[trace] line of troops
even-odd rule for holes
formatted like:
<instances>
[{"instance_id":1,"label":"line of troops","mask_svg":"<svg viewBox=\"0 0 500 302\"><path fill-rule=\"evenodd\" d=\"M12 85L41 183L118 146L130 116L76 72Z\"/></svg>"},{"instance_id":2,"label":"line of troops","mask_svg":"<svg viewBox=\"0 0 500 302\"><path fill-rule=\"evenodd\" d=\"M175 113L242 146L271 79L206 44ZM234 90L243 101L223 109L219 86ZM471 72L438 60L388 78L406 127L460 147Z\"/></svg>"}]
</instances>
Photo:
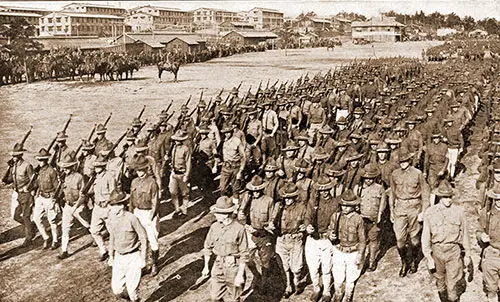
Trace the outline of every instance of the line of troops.
<instances>
[{"instance_id":1,"label":"line of troops","mask_svg":"<svg viewBox=\"0 0 500 302\"><path fill-rule=\"evenodd\" d=\"M211 210L217 221L211 226L203 248L205 263L201 277L211 277L211 300L238 301L243 294L247 277L253 276L251 289L262 295L269 294L273 272L270 264L277 259L286 283L285 298L304 292L303 271L306 264L313 287L312 301L331 301L333 276L334 301L352 301L355 283L363 270L375 271L379 258L383 226L392 224L401 261L400 277L417 272L419 253L423 254L433 272L441 301L459 301L465 267L470 267L470 245L464 209L452 202L454 176L469 133L468 126L479 109L499 89L485 90L496 69L487 63L479 67L457 62L444 65L422 65L414 60L394 58L351 64L324 74L306 75L291 84L272 85L241 97L235 87L224 101L220 94L207 103L202 97L192 112L184 103L176 123L168 123L171 116L165 109L160 114L158 123L147 126L137 117L124 135L126 142L120 155L114 152L122 137L114 144L106 138L106 126L97 125L95 140L83 142L79 153L66 146L66 132L58 132L54 152L42 148L36 156L39 166L35 169L23 157L23 144L15 144L6 182L13 185L12 216L26 228L24 246L29 246L35 234L32 219L44 240L43 248L61 249L58 258L68 258L69 233L75 217L89 231L99 250L99 259L113 266L112 289L115 294L138 300L138 284L150 249L152 262L149 269L154 276L158 273L159 205L169 195L174 208L173 218L188 216L190 191L196 186L206 195L221 193ZM483 271L489 297L498 292L499 251L495 248L495 215L500 209L499 167L487 162L481 166L495 176L479 182L483 195L493 198L495 207L484 205L488 212L489 227L478 235L483 243L490 243L484 252ZM80 216L87 206L92 211L90 223ZM62 215L62 235L60 244L56 225ZM49 221L51 236L45 231L44 218ZM106 228L110 235L107 249L104 238ZM210 271L210 256L215 254L215 263Z\"/></svg>"}]
</instances>

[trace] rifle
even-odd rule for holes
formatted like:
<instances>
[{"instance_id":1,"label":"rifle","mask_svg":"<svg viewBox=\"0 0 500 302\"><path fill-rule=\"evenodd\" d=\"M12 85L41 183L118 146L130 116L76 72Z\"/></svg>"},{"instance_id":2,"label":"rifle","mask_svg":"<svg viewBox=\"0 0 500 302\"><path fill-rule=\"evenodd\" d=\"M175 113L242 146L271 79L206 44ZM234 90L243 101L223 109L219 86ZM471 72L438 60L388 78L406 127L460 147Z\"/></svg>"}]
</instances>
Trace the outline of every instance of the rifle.
<instances>
[{"instance_id":1,"label":"rifle","mask_svg":"<svg viewBox=\"0 0 500 302\"><path fill-rule=\"evenodd\" d=\"M137 118L138 119L140 120L146 108L146 105L144 105Z\"/></svg>"},{"instance_id":2,"label":"rifle","mask_svg":"<svg viewBox=\"0 0 500 302\"><path fill-rule=\"evenodd\" d=\"M168 112L171 107L173 103L173 101L172 99L169 105L168 105L166 110L164 111L167 112Z\"/></svg>"},{"instance_id":3,"label":"rifle","mask_svg":"<svg viewBox=\"0 0 500 302\"><path fill-rule=\"evenodd\" d=\"M56 167L56 163L55 161L57 156L56 156L59 151L59 149L56 149L49 163L50 166L55 167ZM64 126L63 130L60 132L65 133L70 123L72 118L72 114L70 114L70 115ZM51 143L48 148L47 151L50 152L50 151L54 145L57 139L57 133L56 136Z\"/></svg>"},{"instance_id":4,"label":"rifle","mask_svg":"<svg viewBox=\"0 0 500 302\"><path fill-rule=\"evenodd\" d=\"M201 102L203 97L203 91L202 89L200 96L199 102Z\"/></svg>"},{"instance_id":5,"label":"rifle","mask_svg":"<svg viewBox=\"0 0 500 302\"><path fill-rule=\"evenodd\" d=\"M222 88L218 95L219 98L222 94L224 90L224 88Z\"/></svg>"},{"instance_id":6,"label":"rifle","mask_svg":"<svg viewBox=\"0 0 500 302\"><path fill-rule=\"evenodd\" d=\"M260 92L262 85L262 80L261 80L257 89L256 95L257 94Z\"/></svg>"},{"instance_id":7,"label":"rifle","mask_svg":"<svg viewBox=\"0 0 500 302\"><path fill-rule=\"evenodd\" d=\"M191 100L192 96L191 94L188 99L184 105L185 106L187 107L189 104Z\"/></svg>"},{"instance_id":8,"label":"rifle","mask_svg":"<svg viewBox=\"0 0 500 302\"><path fill-rule=\"evenodd\" d=\"M8 184L12 183L13 181L13 179L11 183L10 175L12 174L12 168L14 165L15 164L12 158L6 163L8 164L8 168L4 175L3 174L2 181L3 183ZM31 124L30 127L28 131L26 133L21 141L20 145L23 146L26 141L31 133L33 127Z\"/></svg>"},{"instance_id":9,"label":"rifle","mask_svg":"<svg viewBox=\"0 0 500 302\"><path fill-rule=\"evenodd\" d=\"M112 114L112 112L111 112L103 125L105 127L106 127L108 123L111 118ZM90 139L89 140L90 142Z\"/></svg>"},{"instance_id":10,"label":"rifle","mask_svg":"<svg viewBox=\"0 0 500 302\"><path fill-rule=\"evenodd\" d=\"M279 78L271 87L274 88L279 82Z\"/></svg>"},{"instance_id":11,"label":"rifle","mask_svg":"<svg viewBox=\"0 0 500 302\"><path fill-rule=\"evenodd\" d=\"M239 90L243 82L242 80L237 87L237 90Z\"/></svg>"},{"instance_id":12,"label":"rifle","mask_svg":"<svg viewBox=\"0 0 500 302\"><path fill-rule=\"evenodd\" d=\"M94 126L91 132L86 141L89 142L90 142L93 135L96 129L97 125L95 123ZM75 152L75 154L76 156L79 152L83 145L84 140L83 139L77 148Z\"/></svg>"},{"instance_id":13,"label":"rifle","mask_svg":"<svg viewBox=\"0 0 500 302\"><path fill-rule=\"evenodd\" d=\"M89 191L95 180L97 173L94 171L93 171L88 181L83 188L82 191L83 194L87 195ZM107 160L110 154L114 153L113 152L126 135L128 133L129 129L127 129L122 135L115 143L109 153L105 156L104 157L105 160ZM141 127L142 127L146 124L144 123Z\"/></svg>"}]
</instances>

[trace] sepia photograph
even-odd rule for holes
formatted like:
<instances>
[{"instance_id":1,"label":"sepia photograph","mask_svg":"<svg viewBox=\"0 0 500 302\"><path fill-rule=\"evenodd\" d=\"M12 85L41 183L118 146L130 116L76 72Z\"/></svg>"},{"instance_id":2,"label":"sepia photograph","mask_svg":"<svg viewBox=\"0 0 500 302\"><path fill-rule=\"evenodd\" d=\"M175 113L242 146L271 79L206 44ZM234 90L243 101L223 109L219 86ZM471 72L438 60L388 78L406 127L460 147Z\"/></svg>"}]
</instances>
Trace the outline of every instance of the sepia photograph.
<instances>
[{"instance_id":1,"label":"sepia photograph","mask_svg":"<svg viewBox=\"0 0 500 302\"><path fill-rule=\"evenodd\" d=\"M499 302L500 294L500 0L284 0L70 1L17 1L0 1L0 283L0 302L167 302L242 301L251 302Z\"/></svg>"}]
</instances>

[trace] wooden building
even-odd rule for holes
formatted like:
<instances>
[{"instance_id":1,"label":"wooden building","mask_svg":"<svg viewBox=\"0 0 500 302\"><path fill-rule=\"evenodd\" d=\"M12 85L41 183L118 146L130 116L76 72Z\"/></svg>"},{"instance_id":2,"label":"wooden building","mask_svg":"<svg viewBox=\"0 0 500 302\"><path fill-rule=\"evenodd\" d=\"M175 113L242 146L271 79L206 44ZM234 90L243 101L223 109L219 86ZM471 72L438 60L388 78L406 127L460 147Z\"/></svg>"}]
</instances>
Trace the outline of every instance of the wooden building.
<instances>
[{"instance_id":1,"label":"wooden building","mask_svg":"<svg viewBox=\"0 0 500 302\"><path fill-rule=\"evenodd\" d=\"M373 18L367 21L360 21L352 22L351 29L352 27L352 40L363 40L373 42L397 42L402 40L402 30L404 27L404 25L400 23L395 21L395 18L391 17L381 16L378 18Z\"/></svg>"},{"instance_id":2,"label":"wooden building","mask_svg":"<svg viewBox=\"0 0 500 302\"><path fill-rule=\"evenodd\" d=\"M231 31L222 37L222 41L236 46L257 45L264 42L269 42L274 43L278 36L271 32L257 31L249 32L235 31Z\"/></svg>"}]
</instances>

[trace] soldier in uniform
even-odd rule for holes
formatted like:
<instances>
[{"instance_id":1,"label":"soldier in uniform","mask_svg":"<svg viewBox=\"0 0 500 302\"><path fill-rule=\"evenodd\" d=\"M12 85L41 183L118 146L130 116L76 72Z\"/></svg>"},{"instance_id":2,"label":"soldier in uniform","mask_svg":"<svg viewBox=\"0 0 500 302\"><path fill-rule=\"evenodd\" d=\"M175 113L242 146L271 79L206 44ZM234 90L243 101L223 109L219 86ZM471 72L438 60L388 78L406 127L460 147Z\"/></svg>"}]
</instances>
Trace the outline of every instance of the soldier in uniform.
<instances>
[{"instance_id":1,"label":"soldier in uniform","mask_svg":"<svg viewBox=\"0 0 500 302\"><path fill-rule=\"evenodd\" d=\"M110 142L108 142L99 153L107 159L107 164L106 169L107 173L108 173L112 174L118 184L119 182L120 184L122 176L124 167L123 166L124 164L123 159L115 155L115 151L113 150L114 144Z\"/></svg>"},{"instance_id":2,"label":"soldier in uniform","mask_svg":"<svg viewBox=\"0 0 500 302\"><path fill-rule=\"evenodd\" d=\"M133 167L138 176L132 180L129 208L130 212L136 216L146 231L147 235L147 240L150 246L152 254L152 258L151 275L155 276L158 272L159 246L158 247L159 225L159 217L158 213L159 203L159 189L156 181L150 173L150 163L144 154L136 157Z\"/></svg>"},{"instance_id":3,"label":"soldier in uniform","mask_svg":"<svg viewBox=\"0 0 500 302\"><path fill-rule=\"evenodd\" d=\"M295 172L295 164L297 160L296 154L299 147L295 141L289 140L283 150L284 156L283 154L278 157L277 162L279 169L278 174L286 179L290 181L293 177Z\"/></svg>"},{"instance_id":4,"label":"soldier in uniform","mask_svg":"<svg viewBox=\"0 0 500 302\"><path fill-rule=\"evenodd\" d=\"M344 191L347 189L352 189L357 185L360 183L362 172L362 170L360 166L360 161L363 156L363 155L356 152L355 152L350 155L350 156L346 158L348 164L347 167L346 172L343 179L343 183Z\"/></svg>"},{"instance_id":5,"label":"soldier in uniform","mask_svg":"<svg viewBox=\"0 0 500 302\"><path fill-rule=\"evenodd\" d=\"M175 208L174 215L187 215L187 211L189 199L189 178L191 174L191 149L182 143L188 138L188 134L182 130L178 130L171 138L175 143L172 149L171 156L171 167L172 171L170 175L169 190L172 198L172 202ZM179 206L179 198L182 198L182 206Z\"/></svg>"},{"instance_id":6,"label":"soldier in uniform","mask_svg":"<svg viewBox=\"0 0 500 302\"><path fill-rule=\"evenodd\" d=\"M405 140L404 144L411 153L414 153L413 161L412 165L415 167L420 167L420 162L422 157L424 142L422 134L419 130L415 128L417 123L416 119L411 119L406 121L408 129L408 134Z\"/></svg>"},{"instance_id":7,"label":"soldier in uniform","mask_svg":"<svg viewBox=\"0 0 500 302\"><path fill-rule=\"evenodd\" d=\"M48 161L51 155L46 149L42 148L36 157L39 163L40 169L38 177L35 183L36 194L35 203L33 211L33 219L44 241L43 249L48 249L50 246L49 238L42 221L42 219L45 215L50 225L52 236L52 244L51 249L57 249L59 246L57 224L57 216L60 211L59 206L56 202L55 197L56 190L59 184L57 171L48 164Z\"/></svg>"},{"instance_id":8,"label":"soldier in uniform","mask_svg":"<svg viewBox=\"0 0 500 302\"><path fill-rule=\"evenodd\" d=\"M254 275L254 283L257 288L265 290L264 286L269 281L270 273L270 266L271 260L274 255L273 240L275 228L274 224L277 213L275 206L275 201L270 197L264 194L264 190L267 184L257 175L252 178L251 182L247 184L246 189L251 192L249 198L242 203L239 211L239 215L248 213L249 223L245 225L246 230L251 236L251 240L255 243L255 247L250 249L250 260L249 267ZM258 262L261 266L260 273L256 265Z\"/></svg>"},{"instance_id":9,"label":"soldier in uniform","mask_svg":"<svg viewBox=\"0 0 500 302\"><path fill-rule=\"evenodd\" d=\"M449 172L448 176L451 180L455 177L455 173L456 165L458 161L458 157L463 150L464 144L463 136L458 124L455 124L454 120L450 116L444 120L448 124L444 127L443 132L444 141L448 144L448 160L447 171Z\"/></svg>"},{"instance_id":10,"label":"soldier in uniform","mask_svg":"<svg viewBox=\"0 0 500 302\"><path fill-rule=\"evenodd\" d=\"M300 285L300 276L303 266L303 257L305 224L304 223L307 208L305 203L296 200L300 192L293 182L287 182L281 190L280 194L283 199L283 203L278 213L276 230L278 235L276 243L276 252L281 260L283 271L286 277L286 286L284 298L290 297L293 292L299 294L304 290Z\"/></svg>"},{"instance_id":11,"label":"soldier in uniform","mask_svg":"<svg viewBox=\"0 0 500 302\"><path fill-rule=\"evenodd\" d=\"M309 164L306 160L302 158L298 158L295 164L295 172L294 176L292 180L297 186L299 191L298 200L300 202L307 203L311 195L312 187L312 179L307 176L310 168Z\"/></svg>"},{"instance_id":12,"label":"soldier in uniform","mask_svg":"<svg viewBox=\"0 0 500 302\"><path fill-rule=\"evenodd\" d=\"M320 176L314 185L315 195L308 201L305 223L308 236L306 240L305 247L306 262L308 267L313 286L313 293L311 297L311 301L318 301L321 296L324 301L329 301L331 297L331 266L332 256L331 258L332 245L328 235L328 229L332 215L339 210L339 205L337 200L331 196L332 183L327 176ZM322 276L323 290L321 290L319 279L321 270Z\"/></svg>"},{"instance_id":13,"label":"soldier in uniform","mask_svg":"<svg viewBox=\"0 0 500 302\"><path fill-rule=\"evenodd\" d=\"M260 146L263 136L262 122L257 118L258 110L254 110L247 113L249 118L246 127L242 128L246 134L245 139L246 137L246 143L247 148L246 153L247 160L251 160L254 165L258 167L260 164L261 157Z\"/></svg>"},{"instance_id":14,"label":"soldier in uniform","mask_svg":"<svg viewBox=\"0 0 500 302\"><path fill-rule=\"evenodd\" d=\"M441 134L436 130L432 134L432 141L426 145L426 149L424 163L424 177L427 176L427 180L429 185L432 190L437 187L439 178L445 175L448 164L448 148L446 144L441 141Z\"/></svg>"},{"instance_id":15,"label":"soldier in uniform","mask_svg":"<svg viewBox=\"0 0 500 302\"><path fill-rule=\"evenodd\" d=\"M309 145L309 140L310 138L307 133L308 132L302 131L294 138L298 141L299 148L297 152L297 158L301 158L306 160L310 163L312 163L312 155L314 151L314 148Z\"/></svg>"},{"instance_id":16,"label":"soldier in uniform","mask_svg":"<svg viewBox=\"0 0 500 302\"><path fill-rule=\"evenodd\" d=\"M265 184L264 195L271 197L275 201L277 201L279 197L279 191L283 183L283 178L278 177L277 173L279 169L274 159L270 159L267 163L264 168L264 173L265 175L264 180Z\"/></svg>"},{"instance_id":17,"label":"soldier in uniform","mask_svg":"<svg viewBox=\"0 0 500 302\"><path fill-rule=\"evenodd\" d=\"M78 172L79 172L88 180L94 168L93 163L97 158L96 154L95 156L94 154L94 150L95 146L91 143L85 140L82 144L82 153L79 159L79 161L78 168L79 166Z\"/></svg>"},{"instance_id":18,"label":"soldier in uniform","mask_svg":"<svg viewBox=\"0 0 500 302\"><path fill-rule=\"evenodd\" d=\"M236 208L230 197L224 196L218 198L215 205L211 208L211 212L215 215L217 221L212 224L205 240L203 252L204 256L204 267L202 273L203 276L208 276L210 272L209 266L211 254L215 254L216 258L212 269L210 283L210 301L219 301L224 298L228 301L239 301L241 295L244 282L244 273L246 265L248 261L248 244L247 237L244 226L234 219L233 214Z\"/></svg>"},{"instance_id":19,"label":"soldier in uniform","mask_svg":"<svg viewBox=\"0 0 500 302\"><path fill-rule=\"evenodd\" d=\"M107 161L104 156L100 155L93 163L96 175L93 186L94 196L94 204L91 219L90 228L90 232L99 249L100 261L105 261L109 255L105 247L102 234L107 222L109 211L108 204L110 200L111 192L115 190L117 186L116 179L113 173L106 171Z\"/></svg>"},{"instance_id":20,"label":"soldier in uniform","mask_svg":"<svg viewBox=\"0 0 500 302\"><path fill-rule=\"evenodd\" d=\"M314 138L318 130L320 130L326 122L326 117L327 119L326 113L324 109L321 105L318 97L314 97L313 102L309 109L309 114L308 118L309 126L308 132L309 136Z\"/></svg>"},{"instance_id":21,"label":"soldier in uniform","mask_svg":"<svg viewBox=\"0 0 500 302\"><path fill-rule=\"evenodd\" d=\"M101 150L105 149L106 146L110 143L112 143L105 137L107 129L102 124L98 124L96 128L96 134L97 136L93 143L95 147L94 151L96 156L98 156L99 155Z\"/></svg>"},{"instance_id":22,"label":"soldier in uniform","mask_svg":"<svg viewBox=\"0 0 500 302\"><path fill-rule=\"evenodd\" d=\"M391 191L389 198L390 212L397 243L398 251L401 258L402 265L399 273L400 277L405 277L408 271L412 274L416 272L418 267L417 263L419 250L419 233L421 228L419 223L422 219L423 213L429 206L429 189L421 171L411 165L412 154L403 150L399 156L400 167L392 172L390 182ZM410 244L407 248L408 238Z\"/></svg>"},{"instance_id":23,"label":"soldier in uniform","mask_svg":"<svg viewBox=\"0 0 500 302\"><path fill-rule=\"evenodd\" d=\"M70 236L70 231L73 224L73 219L76 218L85 229L90 229L90 224L81 216L86 199L82 191L84 187L84 177L79 172L75 170L77 163L74 152L70 152L58 164L65 175L64 182L62 185L62 189L64 193L64 200L65 204L62 210L62 237L61 252L58 256L59 259L64 259L69 257L68 251L68 247Z\"/></svg>"},{"instance_id":24,"label":"soldier in uniform","mask_svg":"<svg viewBox=\"0 0 500 302\"><path fill-rule=\"evenodd\" d=\"M65 132L58 132L56 138L56 145L54 149L56 150L52 156L52 157L49 162L52 165L57 167L57 162L59 162L65 155L67 153L71 151L67 145L66 142L68 137Z\"/></svg>"},{"instance_id":25,"label":"soldier in uniform","mask_svg":"<svg viewBox=\"0 0 500 302\"><path fill-rule=\"evenodd\" d=\"M356 206L360 205L360 199L353 193L351 189L347 189L341 196L340 201L341 213L334 213L331 217L331 221L329 225L329 237L331 241L335 243L332 249L332 272L334 280L335 290L334 302L338 302L342 301L351 302L353 297L355 283L359 277L364 263L364 254L366 246L365 228L362 216L356 210ZM345 283L345 293L342 289Z\"/></svg>"},{"instance_id":26,"label":"soldier in uniform","mask_svg":"<svg viewBox=\"0 0 500 302\"><path fill-rule=\"evenodd\" d=\"M137 290L140 283L142 268L145 267L147 255L147 235L145 230L136 216L126 210L125 204L128 200L129 196L121 191L113 190L109 197L109 213L108 226L110 235L109 244L109 256L108 265L112 267L112 272L111 285L113 293L118 297L132 301L139 301Z\"/></svg>"},{"instance_id":27,"label":"soldier in uniform","mask_svg":"<svg viewBox=\"0 0 500 302\"><path fill-rule=\"evenodd\" d=\"M23 159L24 149L22 144L16 143L11 153L12 159L11 166L11 172L6 180L6 184L13 183L13 189L11 207L11 214L14 220L23 225L25 239L22 246L25 247L30 245L35 234L31 218L34 203L33 196L30 191L30 183L34 175L34 170L31 164Z\"/></svg>"},{"instance_id":28,"label":"soldier in uniform","mask_svg":"<svg viewBox=\"0 0 500 302\"><path fill-rule=\"evenodd\" d=\"M214 181L212 181L217 170L217 163L216 159L217 151L217 144L215 139L209 137L210 129L206 125L202 125L198 131L200 137L200 141L195 147L193 154L193 157L195 161L195 166L194 170L198 172L193 175L193 180L202 191L207 190L207 194L211 194L214 189Z\"/></svg>"},{"instance_id":29,"label":"soldier in uniform","mask_svg":"<svg viewBox=\"0 0 500 302\"><path fill-rule=\"evenodd\" d=\"M240 139L233 135L234 129L234 125L225 125L221 132L224 134L224 141L222 147L222 168L220 176L220 184L221 194L224 195L228 194L229 188L231 188L231 196L232 194L234 204L239 204L239 190L241 189L243 177L243 173L246 163L246 155L244 146Z\"/></svg>"},{"instance_id":30,"label":"soldier in uniform","mask_svg":"<svg viewBox=\"0 0 500 302\"><path fill-rule=\"evenodd\" d=\"M368 271L372 272L376 270L377 262L380 246L380 225L382 221L382 216L387 204L385 188L374 181L380 176L380 171L376 165L372 164L369 164L363 168L362 183L353 190L360 198L360 214L364 221L365 231L365 235L367 243L369 258L369 265L367 269Z\"/></svg>"},{"instance_id":31,"label":"soldier in uniform","mask_svg":"<svg viewBox=\"0 0 500 302\"><path fill-rule=\"evenodd\" d=\"M427 261L427 266L433 273L436 283L440 300L446 302L452 302L459 301L460 296L465 289L463 284L464 278L464 264L466 268L471 262L471 252L467 222L465 213L465 209L460 206L453 204L452 200L453 194L453 190L448 181L444 180L433 193L439 198L439 203L431 206L425 211L424 216L422 236L422 251ZM462 259L462 250L465 250L465 258Z\"/></svg>"},{"instance_id":32,"label":"soldier in uniform","mask_svg":"<svg viewBox=\"0 0 500 302\"><path fill-rule=\"evenodd\" d=\"M270 157L275 157L277 149L276 140L276 136L279 126L279 122L277 114L272 108L272 102L269 100L263 104L264 112L262 117L263 137L261 142L261 146L263 158L263 163Z\"/></svg>"}]
</instances>

